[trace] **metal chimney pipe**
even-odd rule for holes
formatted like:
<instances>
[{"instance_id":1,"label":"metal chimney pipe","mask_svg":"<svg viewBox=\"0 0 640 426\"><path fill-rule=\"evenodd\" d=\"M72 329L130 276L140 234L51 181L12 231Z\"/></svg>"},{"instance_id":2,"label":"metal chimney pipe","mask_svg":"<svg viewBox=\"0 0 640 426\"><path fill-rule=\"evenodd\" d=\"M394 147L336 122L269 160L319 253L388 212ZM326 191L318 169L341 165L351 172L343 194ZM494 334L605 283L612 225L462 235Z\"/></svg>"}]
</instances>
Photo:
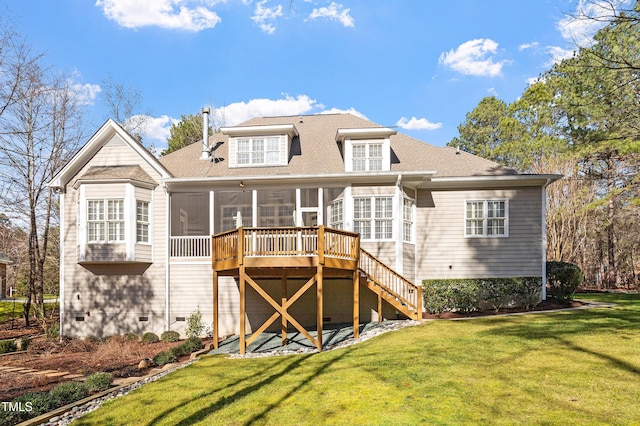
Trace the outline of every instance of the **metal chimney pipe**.
<instances>
[{"instance_id":1,"label":"metal chimney pipe","mask_svg":"<svg viewBox=\"0 0 640 426\"><path fill-rule=\"evenodd\" d=\"M208 138L209 139L208 131L209 129L209 121L210 107L203 107L202 110L203 134L202 151L200 160L207 160L210 158Z\"/></svg>"}]
</instances>

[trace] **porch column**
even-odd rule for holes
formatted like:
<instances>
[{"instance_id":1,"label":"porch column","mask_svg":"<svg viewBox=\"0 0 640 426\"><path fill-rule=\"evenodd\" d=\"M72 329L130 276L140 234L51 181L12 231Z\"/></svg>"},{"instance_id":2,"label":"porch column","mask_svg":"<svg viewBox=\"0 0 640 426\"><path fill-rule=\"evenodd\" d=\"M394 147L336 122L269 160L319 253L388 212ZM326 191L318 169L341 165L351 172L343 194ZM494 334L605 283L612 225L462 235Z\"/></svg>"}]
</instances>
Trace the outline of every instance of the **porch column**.
<instances>
[{"instance_id":1,"label":"porch column","mask_svg":"<svg viewBox=\"0 0 640 426\"><path fill-rule=\"evenodd\" d=\"M213 273L213 341L214 349L218 349L219 332L218 315L218 274L214 268Z\"/></svg>"},{"instance_id":2,"label":"porch column","mask_svg":"<svg viewBox=\"0 0 640 426\"><path fill-rule=\"evenodd\" d=\"M317 268L316 278L317 296L317 349L322 352L322 343L323 321L323 266L319 265Z\"/></svg>"},{"instance_id":3,"label":"porch column","mask_svg":"<svg viewBox=\"0 0 640 426\"><path fill-rule=\"evenodd\" d=\"M284 310L286 305L287 299L287 276L286 269L283 269L282 273L281 290L281 303ZM282 324L281 329L282 341L282 345L285 346L287 341L287 319L285 315L282 315Z\"/></svg>"},{"instance_id":4,"label":"porch column","mask_svg":"<svg viewBox=\"0 0 640 426\"><path fill-rule=\"evenodd\" d=\"M240 354L243 355L245 354L246 346L245 323L246 305L246 295L245 266L240 264L239 272L240 302Z\"/></svg>"},{"instance_id":5,"label":"porch column","mask_svg":"<svg viewBox=\"0 0 640 426\"><path fill-rule=\"evenodd\" d=\"M353 329L354 339L357 339L359 336L359 272L357 268L353 272Z\"/></svg>"}]
</instances>

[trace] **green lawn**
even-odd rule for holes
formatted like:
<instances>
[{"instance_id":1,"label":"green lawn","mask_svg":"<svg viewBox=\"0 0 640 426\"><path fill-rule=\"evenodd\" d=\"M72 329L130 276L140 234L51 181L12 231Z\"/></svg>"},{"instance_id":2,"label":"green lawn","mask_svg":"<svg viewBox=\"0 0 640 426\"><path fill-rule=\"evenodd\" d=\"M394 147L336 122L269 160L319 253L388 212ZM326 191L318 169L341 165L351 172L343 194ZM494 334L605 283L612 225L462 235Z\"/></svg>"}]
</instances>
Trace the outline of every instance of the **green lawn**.
<instances>
[{"instance_id":1,"label":"green lawn","mask_svg":"<svg viewBox=\"0 0 640 426\"><path fill-rule=\"evenodd\" d=\"M12 319L13 318L19 318L22 316L23 308L22 302L16 301L14 307L14 302L0 302L0 322Z\"/></svg>"},{"instance_id":2,"label":"green lawn","mask_svg":"<svg viewBox=\"0 0 640 426\"><path fill-rule=\"evenodd\" d=\"M640 295L580 295L579 297L618 303L619 307L459 321L437 321L385 334L348 348L316 354L254 359L226 359L221 356L208 356L128 395L105 403L102 408L82 418L77 424L164 424L168 425L217 424L233 425L260 424L280 425L293 424L379 425L454 424L639 424L640 415Z\"/></svg>"}]
</instances>

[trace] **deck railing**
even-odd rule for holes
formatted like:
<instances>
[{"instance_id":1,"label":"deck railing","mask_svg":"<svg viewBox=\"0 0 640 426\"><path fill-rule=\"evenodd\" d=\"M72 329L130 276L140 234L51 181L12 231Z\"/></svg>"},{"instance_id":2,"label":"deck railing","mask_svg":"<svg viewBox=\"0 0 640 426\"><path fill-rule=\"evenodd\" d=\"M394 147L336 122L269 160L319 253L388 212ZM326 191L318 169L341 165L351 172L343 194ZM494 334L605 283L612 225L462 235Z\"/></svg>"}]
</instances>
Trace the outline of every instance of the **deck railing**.
<instances>
[{"instance_id":1,"label":"deck railing","mask_svg":"<svg viewBox=\"0 0 640 426\"><path fill-rule=\"evenodd\" d=\"M415 285L369 253L363 249L361 249L359 264L360 270L364 272L369 280L373 281L377 285L392 298L398 300L402 305L406 306L411 313L415 314L416 319L421 319L422 311L422 291L421 287Z\"/></svg>"},{"instance_id":2,"label":"deck railing","mask_svg":"<svg viewBox=\"0 0 640 426\"><path fill-rule=\"evenodd\" d=\"M211 257L211 237L207 236L170 236L170 257Z\"/></svg>"},{"instance_id":3,"label":"deck railing","mask_svg":"<svg viewBox=\"0 0 640 426\"><path fill-rule=\"evenodd\" d=\"M211 240L214 263L235 260L240 260L245 257L309 256L328 257L347 260L357 261L359 253L359 234L318 226L316 227L287 227L265 228L240 228L214 235ZM244 244L237 244L240 240Z\"/></svg>"}]
</instances>

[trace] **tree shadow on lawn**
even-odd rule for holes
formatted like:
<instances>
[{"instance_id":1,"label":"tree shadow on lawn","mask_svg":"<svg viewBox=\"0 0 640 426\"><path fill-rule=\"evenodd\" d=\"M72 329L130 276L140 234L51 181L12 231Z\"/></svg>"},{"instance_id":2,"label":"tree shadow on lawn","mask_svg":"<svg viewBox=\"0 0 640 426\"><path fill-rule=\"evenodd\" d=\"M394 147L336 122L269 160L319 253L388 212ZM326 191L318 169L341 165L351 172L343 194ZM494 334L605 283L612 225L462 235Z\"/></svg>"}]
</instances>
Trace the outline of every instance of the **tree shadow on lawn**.
<instances>
[{"instance_id":1,"label":"tree shadow on lawn","mask_svg":"<svg viewBox=\"0 0 640 426\"><path fill-rule=\"evenodd\" d=\"M243 398L274 382L280 378L293 372L304 364L306 360L317 354L295 356L290 363L285 364L286 358L281 358L282 362L274 363L274 365L263 372L263 375L276 368L281 368L280 372L274 372L269 375L257 383L250 386L240 387L234 394L227 396L222 396L206 407L201 409L178 422L175 426L183 426L190 425L205 419L210 415L222 409L231 404L238 403ZM276 402L265 407L260 413L257 413L245 423L251 424L262 418L278 406L297 391L305 386L315 377L322 373L329 366L349 353L351 349L347 348L336 358L331 357L326 362L322 364L311 374L306 379L302 380L284 395ZM160 413L148 423L152 425L159 423L171 412L182 409L194 401L189 400L176 406L173 406ZM215 394L223 390L238 386L243 382L249 380L254 377L244 377L231 384L228 384L223 387L212 389L210 391L200 394L198 398L205 398Z\"/></svg>"},{"instance_id":2,"label":"tree shadow on lawn","mask_svg":"<svg viewBox=\"0 0 640 426\"><path fill-rule=\"evenodd\" d=\"M617 335L622 338L628 338L629 333L639 334L640 326L636 311L630 309L610 308L604 309L591 309L550 314L542 318L537 318L531 321L524 321L520 318L516 319L507 317L501 318L495 326L481 333L491 335L516 337L529 340L546 339L554 340L572 350L595 356L609 363L618 368L640 376L640 365L636 365L606 353L600 352L581 346L568 338L574 335Z\"/></svg>"}]
</instances>

